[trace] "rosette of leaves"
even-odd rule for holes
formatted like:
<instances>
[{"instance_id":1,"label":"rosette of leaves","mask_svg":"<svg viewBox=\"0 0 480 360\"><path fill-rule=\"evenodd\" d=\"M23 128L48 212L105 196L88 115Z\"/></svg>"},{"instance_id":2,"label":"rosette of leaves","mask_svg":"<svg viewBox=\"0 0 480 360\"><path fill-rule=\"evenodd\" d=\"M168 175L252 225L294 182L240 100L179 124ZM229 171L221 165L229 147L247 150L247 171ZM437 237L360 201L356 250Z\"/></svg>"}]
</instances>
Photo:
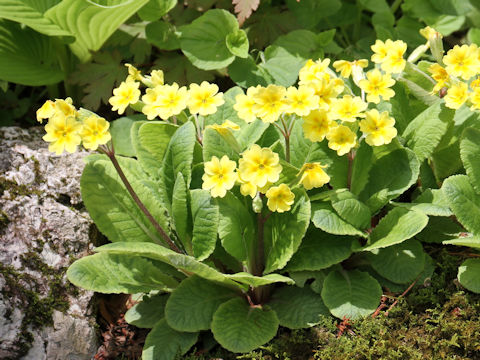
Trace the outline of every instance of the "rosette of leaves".
<instances>
[{"instance_id":1,"label":"rosette of leaves","mask_svg":"<svg viewBox=\"0 0 480 360\"><path fill-rule=\"evenodd\" d=\"M68 279L76 285L97 292L143 294L143 299L126 314L126 320L140 327L152 328L144 348L143 359L172 359L179 353L186 353L202 332L211 331L220 345L233 352L248 352L264 344L274 337L279 326L295 329L316 325L324 315L355 319L372 313L378 307L383 286L397 291L432 270L432 265L419 242L413 239L428 223L428 210L390 203L417 182L420 171L420 163L414 151L402 146L399 141L373 148L363 142L352 158L340 157L323 142L313 143L303 137L301 119L297 119L292 129L290 148L290 163L286 162L283 139L274 126L257 120L249 125L239 118L233 108L235 96L242 91L233 87L224 96L225 102L215 114L198 118L205 126L223 123L227 118L240 126L238 131L218 131L206 127L201 144L197 139L194 122L184 114L177 117L177 125L161 121L145 121L143 117L122 118L113 122L111 131L119 164L140 199L177 248L170 248L145 214L135 204L106 155L88 156L81 181L82 198L93 220L112 243L96 248L96 254L77 260L68 270ZM279 182L288 183L295 181L304 163L317 162L328 165L330 187L306 191L300 186L294 187L295 201L289 212L267 214L264 206L260 215L253 210L250 199L242 197L235 186L224 198L212 198L209 192L201 189L204 159L226 155L234 160L255 142L280 154L283 170ZM432 201L424 199L427 207Z\"/></svg>"}]
</instances>

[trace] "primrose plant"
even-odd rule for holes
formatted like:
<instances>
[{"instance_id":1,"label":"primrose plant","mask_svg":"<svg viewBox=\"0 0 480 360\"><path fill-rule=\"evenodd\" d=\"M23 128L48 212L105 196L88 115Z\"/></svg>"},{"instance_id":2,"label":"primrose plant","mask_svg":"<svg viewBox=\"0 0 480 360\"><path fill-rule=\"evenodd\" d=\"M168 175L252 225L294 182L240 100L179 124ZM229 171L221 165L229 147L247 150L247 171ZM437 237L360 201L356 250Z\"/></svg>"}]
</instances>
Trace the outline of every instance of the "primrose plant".
<instances>
[{"instance_id":1,"label":"primrose plant","mask_svg":"<svg viewBox=\"0 0 480 360\"><path fill-rule=\"evenodd\" d=\"M121 115L128 107L143 114L120 118L111 124L86 109L75 109L70 99L46 102L37 112L39 120L48 119L45 138L56 153L74 152L79 144L101 153L88 155L81 180L82 200L99 229L112 243L96 248L96 253L73 262L66 275L76 286L100 292L137 294L139 302L126 313L127 322L150 329L143 352L143 359L170 359L194 346L200 333L210 331L221 346L233 352L248 352L273 339L280 325L293 329L314 326L325 316L355 319L376 311L384 288L400 289L432 272L432 262L414 237L426 226L432 209L444 209L426 194L412 206L407 202L392 202L418 181L422 159L397 136L396 123L390 111L404 110L392 101L397 91L405 95L412 82L406 66L424 80L430 77L413 64L430 43L413 52L409 64L404 58L406 44L402 41L375 41L372 60L335 61L330 69L330 59L308 60L299 73L298 85L287 88L279 85L257 86L243 90L237 86L221 94L217 85L205 82L184 87L164 83L160 69L146 76L128 63L128 79L115 89L109 103ZM435 104L437 113L444 110L444 105Z\"/></svg>"}]
</instances>

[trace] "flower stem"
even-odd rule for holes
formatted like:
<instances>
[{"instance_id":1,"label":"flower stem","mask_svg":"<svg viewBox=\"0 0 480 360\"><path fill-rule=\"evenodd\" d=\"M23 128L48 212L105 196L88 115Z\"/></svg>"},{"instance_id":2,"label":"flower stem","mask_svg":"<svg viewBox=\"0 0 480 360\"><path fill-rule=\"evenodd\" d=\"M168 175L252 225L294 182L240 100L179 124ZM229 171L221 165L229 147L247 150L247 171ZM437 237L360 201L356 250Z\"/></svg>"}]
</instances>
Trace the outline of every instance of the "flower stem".
<instances>
[{"instance_id":1,"label":"flower stem","mask_svg":"<svg viewBox=\"0 0 480 360\"><path fill-rule=\"evenodd\" d=\"M112 147L107 149L99 148L99 150L107 155L111 161L124 185L132 198L137 205L164 240L168 245L170 249L178 253L183 253L174 243L169 236L155 219L140 199L132 187L116 158L114 150L112 143Z\"/></svg>"},{"instance_id":2,"label":"flower stem","mask_svg":"<svg viewBox=\"0 0 480 360\"><path fill-rule=\"evenodd\" d=\"M353 167L353 162L355 155L353 148L348 154L348 164L347 183L347 187L350 191L351 188L351 186Z\"/></svg>"}]
</instances>

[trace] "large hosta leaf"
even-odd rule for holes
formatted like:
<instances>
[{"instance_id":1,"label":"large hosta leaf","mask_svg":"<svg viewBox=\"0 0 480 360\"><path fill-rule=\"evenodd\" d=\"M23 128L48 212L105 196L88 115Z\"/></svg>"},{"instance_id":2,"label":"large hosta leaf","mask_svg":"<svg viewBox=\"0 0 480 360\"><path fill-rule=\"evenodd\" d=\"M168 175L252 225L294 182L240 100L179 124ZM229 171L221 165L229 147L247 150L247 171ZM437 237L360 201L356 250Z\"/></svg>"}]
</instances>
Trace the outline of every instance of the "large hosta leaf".
<instances>
[{"instance_id":1,"label":"large hosta leaf","mask_svg":"<svg viewBox=\"0 0 480 360\"><path fill-rule=\"evenodd\" d=\"M168 326L167 322L163 319L158 322L146 338L142 353L142 360L174 360L176 356L185 354L197 341L198 333L180 332L174 330Z\"/></svg>"},{"instance_id":2,"label":"large hosta leaf","mask_svg":"<svg viewBox=\"0 0 480 360\"><path fill-rule=\"evenodd\" d=\"M234 15L224 10L218 9L214 9L208 11L188 25L181 28L181 36L180 41L182 51L193 64L199 68L206 70L210 70L223 68L229 65L235 59L235 55L232 51L232 44L227 45L227 38L230 34L234 34L244 30L239 30L238 23ZM242 46L248 47L248 40L244 37L239 37L235 43L235 49Z\"/></svg>"},{"instance_id":3,"label":"large hosta leaf","mask_svg":"<svg viewBox=\"0 0 480 360\"><path fill-rule=\"evenodd\" d=\"M110 241L132 241L136 242L153 241L160 243L163 241L153 226L131 197L110 161L105 157L88 162L84 169L80 182L83 201L90 215L102 233L106 235ZM165 214L165 210L154 188L148 185L147 175L143 171L135 159L117 157L122 170L140 199L163 229L168 229Z\"/></svg>"},{"instance_id":4,"label":"large hosta leaf","mask_svg":"<svg viewBox=\"0 0 480 360\"><path fill-rule=\"evenodd\" d=\"M119 2L114 6L107 6L101 7L92 3L87 1L69 0L64 0L57 5L51 8L45 13L45 17L52 20L55 23L75 36L76 40L70 46L73 52L83 61L87 61L91 56L91 51L97 51L113 33L122 24L148 2L148 0L142 0Z\"/></svg>"},{"instance_id":5,"label":"large hosta leaf","mask_svg":"<svg viewBox=\"0 0 480 360\"><path fill-rule=\"evenodd\" d=\"M23 28L18 24L8 21L0 20L0 79L5 81L32 86L48 85L56 83L63 80L64 74L60 67L56 54L57 50L53 39L38 33L28 28ZM59 48L64 45L58 44Z\"/></svg>"},{"instance_id":6,"label":"large hosta leaf","mask_svg":"<svg viewBox=\"0 0 480 360\"><path fill-rule=\"evenodd\" d=\"M211 328L215 338L224 348L233 352L248 352L253 350L264 344L270 340L276 335L279 323L277 316L274 311L267 308L252 308L243 298L234 298L222 304L214 314Z\"/></svg>"},{"instance_id":7,"label":"large hosta leaf","mask_svg":"<svg viewBox=\"0 0 480 360\"><path fill-rule=\"evenodd\" d=\"M210 280L237 290L245 290L246 287L230 279L222 273L204 263L198 261L194 257L178 253L159 245L151 243L132 243L122 242L104 245L96 249L97 252L104 252L114 254L124 254L132 256L134 255L151 259L158 260L172 266L185 273L195 274L207 280Z\"/></svg>"},{"instance_id":8,"label":"large hosta leaf","mask_svg":"<svg viewBox=\"0 0 480 360\"><path fill-rule=\"evenodd\" d=\"M184 331L193 332L203 330L208 330L212 321L213 315L219 306L237 295L232 289L227 288L196 276L192 276L181 283L171 295L166 305L165 312L165 317L169 326L178 331Z\"/></svg>"},{"instance_id":9,"label":"large hosta leaf","mask_svg":"<svg viewBox=\"0 0 480 360\"><path fill-rule=\"evenodd\" d=\"M424 268L425 262L425 255L421 243L414 239L410 239L402 243L392 246L386 248L373 250L368 256L371 265L375 270L378 273L385 278L395 283L407 283L413 281L421 273Z\"/></svg>"},{"instance_id":10,"label":"large hosta leaf","mask_svg":"<svg viewBox=\"0 0 480 360\"><path fill-rule=\"evenodd\" d=\"M290 211L285 213L273 213L265 224L264 229L265 259L265 266L264 273L266 274L278 269L283 268L297 250L308 227L311 213L310 202L304 190L298 189L294 189L295 201Z\"/></svg>"},{"instance_id":11,"label":"large hosta leaf","mask_svg":"<svg viewBox=\"0 0 480 360\"><path fill-rule=\"evenodd\" d=\"M327 307L334 316L341 318L357 319L368 315L376 309L379 303L382 292L380 285L375 279L366 273L357 270L347 271L333 271L329 273L324 282L321 294L324 302Z\"/></svg>"},{"instance_id":12,"label":"large hosta leaf","mask_svg":"<svg viewBox=\"0 0 480 360\"><path fill-rule=\"evenodd\" d=\"M99 253L85 257L74 262L67 271L67 276L70 282L85 289L105 293L129 293L148 292L152 290L167 290L178 286L178 281L165 273L175 271L159 261L122 254Z\"/></svg>"},{"instance_id":13,"label":"large hosta leaf","mask_svg":"<svg viewBox=\"0 0 480 360\"><path fill-rule=\"evenodd\" d=\"M428 216L422 212L414 210L410 210L399 207L391 210L386 216L382 218L377 226L373 230L370 235L368 243L362 250L372 250L382 248L401 243L406 240L411 238L421 231L428 224Z\"/></svg>"},{"instance_id":14,"label":"large hosta leaf","mask_svg":"<svg viewBox=\"0 0 480 360\"><path fill-rule=\"evenodd\" d=\"M480 195L476 193L469 180L468 176L464 175L457 175L447 178L442 186L442 190L449 201L452 210L460 223L469 231L475 234L475 235L480 234Z\"/></svg>"},{"instance_id":15,"label":"large hosta leaf","mask_svg":"<svg viewBox=\"0 0 480 360\"><path fill-rule=\"evenodd\" d=\"M294 286L286 286L276 290L269 305L273 308L277 315L281 325L292 329L305 328L310 327L318 323L323 316L329 316L329 311L323 302L319 294L315 293L308 287L301 288Z\"/></svg>"},{"instance_id":16,"label":"large hosta leaf","mask_svg":"<svg viewBox=\"0 0 480 360\"><path fill-rule=\"evenodd\" d=\"M0 18L4 18L10 20L24 24L41 33L51 36L73 36L70 32L60 27L52 21L43 15L45 11L59 3L61 0L2 0L0 3Z\"/></svg>"}]
</instances>

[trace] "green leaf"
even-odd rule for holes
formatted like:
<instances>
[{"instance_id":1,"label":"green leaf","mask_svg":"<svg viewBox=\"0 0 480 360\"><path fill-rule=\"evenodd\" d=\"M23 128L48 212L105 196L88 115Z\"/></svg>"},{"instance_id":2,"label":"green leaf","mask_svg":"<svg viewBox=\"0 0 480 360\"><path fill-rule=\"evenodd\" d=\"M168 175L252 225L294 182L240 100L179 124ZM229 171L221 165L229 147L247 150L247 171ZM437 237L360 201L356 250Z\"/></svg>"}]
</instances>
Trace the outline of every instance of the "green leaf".
<instances>
[{"instance_id":1,"label":"green leaf","mask_svg":"<svg viewBox=\"0 0 480 360\"><path fill-rule=\"evenodd\" d=\"M382 293L381 287L375 279L366 273L357 270L347 271L343 270L341 271L333 271L329 273L324 282L321 294L324 303L333 315L341 319L345 317L354 320L368 315L377 309Z\"/></svg>"},{"instance_id":2,"label":"green leaf","mask_svg":"<svg viewBox=\"0 0 480 360\"><path fill-rule=\"evenodd\" d=\"M267 308L254 308L249 306L243 298L235 298L223 303L214 314L211 329L215 338L221 346L232 352L249 352L268 342L276 335L279 323L277 316L274 311Z\"/></svg>"},{"instance_id":3,"label":"green leaf","mask_svg":"<svg viewBox=\"0 0 480 360\"><path fill-rule=\"evenodd\" d=\"M169 327L164 318L163 320L159 321L149 333L145 341L142 353L142 360L174 360L176 356L185 354L197 341L198 333L178 332Z\"/></svg>"},{"instance_id":4,"label":"green leaf","mask_svg":"<svg viewBox=\"0 0 480 360\"><path fill-rule=\"evenodd\" d=\"M228 67L228 73L231 79L238 85L246 88L259 85L266 86L270 83L272 83L273 79L270 75L267 70L262 67L257 65L252 57L250 56L244 58L236 58Z\"/></svg>"},{"instance_id":5,"label":"green leaf","mask_svg":"<svg viewBox=\"0 0 480 360\"><path fill-rule=\"evenodd\" d=\"M287 5L290 10L294 13L299 22L307 29L312 29L320 22L322 18L328 17L336 13L340 10L341 6L341 1L337 0L305 0L301 1L293 0L287 0Z\"/></svg>"},{"instance_id":6,"label":"green leaf","mask_svg":"<svg viewBox=\"0 0 480 360\"><path fill-rule=\"evenodd\" d=\"M177 0L149 0L144 6L139 9L137 13L142 20L147 21L155 21L167 14L170 10L174 8L177 3Z\"/></svg>"},{"instance_id":7,"label":"green leaf","mask_svg":"<svg viewBox=\"0 0 480 360\"><path fill-rule=\"evenodd\" d=\"M210 195L209 191L197 189L195 190L191 190L191 207L193 223L193 238L192 236L193 252L194 256L199 260L205 260L214 251L217 239L217 232L219 221L219 208L218 206Z\"/></svg>"},{"instance_id":8,"label":"green leaf","mask_svg":"<svg viewBox=\"0 0 480 360\"><path fill-rule=\"evenodd\" d=\"M219 306L237 295L235 292L228 288L224 287L203 279L197 276L192 276L183 281L172 293L167 302L165 310L165 318L169 326L174 330L192 332L203 330L208 330L212 321L213 315Z\"/></svg>"},{"instance_id":9,"label":"green leaf","mask_svg":"<svg viewBox=\"0 0 480 360\"><path fill-rule=\"evenodd\" d=\"M126 254L117 254L99 253L85 257L74 262L67 270L67 276L70 282L85 289L103 293L129 293L148 292L155 289L167 291L172 288L174 288L178 285L178 281L164 272L166 266L160 262L144 258L131 256Z\"/></svg>"},{"instance_id":10,"label":"green leaf","mask_svg":"<svg viewBox=\"0 0 480 360\"><path fill-rule=\"evenodd\" d=\"M429 157L440 142L441 138L445 135L449 123L452 123L455 112L454 110L446 108L444 104L439 102L428 108L411 121L403 133L407 146L413 150L417 156L420 162Z\"/></svg>"},{"instance_id":11,"label":"green leaf","mask_svg":"<svg viewBox=\"0 0 480 360\"><path fill-rule=\"evenodd\" d=\"M462 135L462 138L460 142L460 152L461 158L470 181L477 193L480 193L480 130L470 127L466 128Z\"/></svg>"},{"instance_id":12,"label":"green leaf","mask_svg":"<svg viewBox=\"0 0 480 360\"><path fill-rule=\"evenodd\" d=\"M170 295L162 294L157 294L155 295L144 295L141 301L137 303L125 313L125 321L132 325L142 328L153 328L157 322L161 320L165 317L164 310L167 301Z\"/></svg>"},{"instance_id":13,"label":"green leaf","mask_svg":"<svg viewBox=\"0 0 480 360\"><path fill-rule=\"evenodd\" d=\"M378 12L383 12L388 13L390 12L390 8L386 1L387 0L359 0L359 4L366 8L366 9L375 13Z\"/></svg>"},{"instance_id":14,"label":"green leaf","mask_svg":"<svg viewBox=\"0 0 480 360\"><path fill-rule=\"evenodd\" d=\"M61 27L74 35L76 39L74 43L70 44L71 51L84 62L90 59L91 55L90 51L98 51L105 42L125 21L139 10L149 0L139 0L131 2L126 2L120 5L112 7L100 7L87 1L67 0L63 0L57 5L51 8L45 13L45 17L50 19Z\"/></svg>"},{"instance_id":15,"label":"green leaf","mask_svg":"<svg viewBox=\"0 0 480 360\"><path fill-rule=\"evenodd\" d=\"M370 209L364 204L358 200L357 201L356 197L351 193L347 191L333 196L332 201L332 206L340 217L344 220L348 222L358 229L365 229L370 227L371 217Z\"/></svg>"},{"instance_id":16,"label":"green leaf","mask_svg":"<svg viewBox=\"0 0 480 360\"><path fill-rule=\"evenodd\" d=\"M380 146L373 149L372 162L371 168L367 166L368 171L363 173L360 180L362 186L353 186L353 182L358 180L354 176L359 173L352 175L352 193L358 196L358 199L369 206L373 215L390 200L401 194L417 181L419 173L420 164L412 150L396 146L393 142L392 144Z\"/></svg>"},{"instance_id":17,"label":"green leaf","mask_svg":"<svg viewBox=\"0 0 480 360\"><path fill-rule=\"evenodd\" d=\"M338 235L354 235L364 237L368 236L366 234L356 228L352 225L341 218L335 211L331 204L327 202L313 202L312 205L312 223L318 228L328 233Z\"/></svg>"},{"instance_id":18,"label":"green leaf","mask_svg":"<svg viewBox=\"0 0 480 360\"><path fill-rule=\"evenodd\" d=\"M194 147L196 142L195 133L196 135L195 125L191 122L186 122L172 136L168 145L163 161L161 173L161 177L164 183L168 202L172 203L173 189L178 173L182 173L187 187L189 188L191 180L191 168L193 160Z\"/></svg>"},{"instance_id":19,"label":"green leaf","mask_svg":"<svg viewBox=\"0 0 480 360\"><path fill-rule=\"evenodd\" d=\"M223 248L231 255L240 261L245 261L250 254L254 251L253 246L256 234L256 229L253 216L239 199L229 191L225 197L216 199L219 207L219 216L218 233L222 243Z\"/></svg>"},{"instance_id":20,"label":"green leaf","mask_svg":"<svg viewBox=\"0 0 480 360\"><path fill-rule=\"evenodd\" d=\"M149 243L132 243L122 242L109 244L96 248L96 252L103 252L115 254L126 254L130 256L135 255L161 261L176 268L181 271L195 274L207 280L213 281L236 290L238 289L243 290L246 288L235 282L217 270L201 262L190 256L177 253L160 245Z\"/></svg>"},{"instance_id":21,"label":"green leaf","mask_svg":"<svg viewBox=\"0 0 480 360\"><path fill-rule=\"evenodd\" d=\"M430 78L424 75L427 74L426 69L421 69L420 65L425 62L420 61L418 66L409 62L407 62L403 75L398 81L404 85L414 97L421 101L425 104L430 106L438 102L439 98L431 93L431 92L435 84L435 82ZM436 27L434 28L439 31Z\"/></svg>"},{"instance_id":22,"label":"green leaf","mask_svg":"<svg viewBox=\"0 0 480 360\"><path fill-rule=\"evenodd\" d=\"M31 0L2 0L0 3L0 18L2 18L24 24L41 33L51 36L65 36L69 37L73 40L72 34L68 31L63 29L43 15L48 9L61 1L59 0L43 0L39 1Z\"/></svg>"},{"instance_id":23,"label":"green leaf","mask_svg":"<svg viewBox=\"0 0 480 360\"><path fill-rule=\"evenodd\" d=\"M283 268L297 250L300 245L310 221L311 210L309 201L305 191L297 188L292 190L295 196L295 201L290 211L283 213L274 213L269 217L264 226L265 265L264 274L267 274L276 270Z\"/></svg>"},{"instance_id":24,"label":"green leaf","mask_svg":"<svg viewBox=\"0 0 480 360\"><path fill-rule=\"evenodd\" d=\"M131 135L131 128L134 122L141 120L145 120L143 115L140 116L134 115L130 116L122 117L110 123L110 132L112 137L112 141L115 149L116 154L130 157L134 157L136 155L135 150L132 144Z\"/></svg>"},{"instance_id":25,"label":"green leaf","mask_svg":"<svg viewBox=\"0 0 480 360\"><path fill-rule=\"evenodd\" d=\"M182 51L193 64L197 67L206 70L211 70L223 68L233 62L235 55L231 52L227 46L227 36L238 31L238 23L234 15L224 10L218 9L209 10L188 25L182 26L180 41Z\"/></svg>"},{"instance_id":26,"label":"green leaf","mask_svg":"<svg viewBox=\"0 0 480 360\"><path fill-rule=\"evenodd\" d=\"M110 241L128 241L138 242L153 241L163 243L153 226L131 197L110 161L103 157L86 164L80 182L83 201L89 213L101 232L107 236ZM140 167L138 161L128 158L117 157L117 160L135 192L163 229L168 229L165 213L165 209L159 199L158 193L146 184L147 176Z\"/></svg>"},{"instance_id":27,"label":"green leaf","mask_svg":"<svg viewBox=\"0 0 480 360\"><path fill-rule=\"evenodd\" d=\"M156 21L148 24L145 29L146 40L153 45L162 50L175 50L180 48L180 40L179 35L176 30L175 26L167 22L163 21Z\"/></svg>"},{"instance_id":28,"label":"green leaf","mask_svg":"<svg viewBox=\"0 0 480 360\"><path fill-rule=\"evenodd\" d=\"M227 274L227 277L236 281L240 283L254 287L276 283L286 283L290 285L294 284L293 280L285 276L277 274L269 274L261 277L252 275L248 273L244 272L241 272L233 274Z\"/></svg>"},{"instance_id":29,"label":"green leaf","mask_svg":"<svg viewBox=\"0 0 480 360\"><path fill-rule=\"evenodd\" d=\"M442 190L438 189L428 189L425 191L411 203L407 203L391 202L396 206L404 207L411 210L415 210L423 212L427 215L434 216L450 216L453 214L449 207L449 204Z\"/></svg>"},{"instance_id":30,"label":"green leaf","mask_svg":"<svg viewBox=\"0 0 480 360\"><path fill-rule=\"evenodd\" d=\"M458 279L461 284L466 288L471 291L476 293L480 293L480 259L466 259L461 265L458 270Z\"/></svg>"},{"instance_id":31,"label":"green leaf","mask_svg":"<svg viewBox=\"0 0 480 360\"><path fill-rule=\"evenodd\" d=\"M367 251L383 248L397 244L399 244L411 238L421 231L428 224L428 216L419 211L405 209L405 208L398 207L393 209L384 217L380 221L371 233L367 245L360 250Z\"/></svg>"},{"instance_id":32,"label":"green leaf","mask_svg":"<svg viewBox=\"0 0 480 360\"><path fill-rule=\"evenodd\" d=\"M480 195L475 192L467 176L465 175L457 175L448 178L443 182L442 190L450 203L450 206L458 221L469 231L475 234L480 234Z\"/></svg>"},{"instance_id":33,"label":"green leaf","mask_svg":"<svg viewBox=\"0 0 480 360\"><path fill-rule=\"evenodd\" d=\"M64 74L60 66L56 55L57 49L53 39L38 33L28 28L21 28L20 25L12 22L0 20L0 79L6 81L24 85L33 86L48 85L57 83L63 80Z\"/></svg>"},{"instance_id":34,"label":"green leaf","mask_svg":"<svg viewBox=\"0 0 480 360\"><path fill-rule=\"evenodd\" d=\"M247 58L248 56L249 44L246 32L240 29L236 31L228 34L226 38L226 45L229 51L236 56L242 58Z\"/></svg>"},{"instance_id":35,"label":"green leaf","mask_svg":"<svg viewBox=\"0 0 480 360\"><path fill-rule=\"evenodd\" d=\"M150 121L142 124L138 131L138 135L139 145L151 155L159 165L162 162L170 140L175 132L179 127L169 123L158 121Z\"/></svg>"},{"instance_id":36,"label":"green leaf","mask_svg":"<svg viewBox=\"0 0 480 360\"><path fill-rule=\"evenodd\" d=\"M425 264L425 255L421 243L414 239L410 239L402 243L382 249L376 249L371 251L367 257L371 265L375 271L385 278L395 283L403 284L411 282L423 271Z\"/></svg>"},{"instance_id":37,"label":"green leaf","mask_svg":"<svg viewBox=\"0 0 480 360\"><path fill-rule=\"evenodd\" d=\"M476 249L480 249L480 237L474 236L468 236L466 237L462 237L455 239L444 241L443 240L442 244L447 245L466 246L469 247Z\"/></svg>"},{"instance_id":38,"label":"green leaf","mask_svg":"<svg viewBox=\"0 0 480 360\"><path fill-rule=\"evenodd\" d=\"M292 329L297 329L311 327L320 322L323 316L329 316L329 311L318 294L314 292L308 287L301 288L294 286L286 286L280 288L275 291L269 304L278 316L280 325Z\"/></svg>"},{"instance_id":39,"label":"green leaf","mask_svg":"<svg viewBox=\"0 0 480 360\"><path fill-rule=\"evenodd\" d=\"M470 43L473 43L477 45L480 45L480 29L475 27L476 28L470 28L467 34L467 37Z\"/></svg>"},{"instance_id":40,"label":"green leaf","mask_svg":"<svg viewBox=\"0 0 480 360\"><path fill-rule=\"evenodd\" d=\"M456 220L454 220L450 217L444 217L430 216L428 225L415 237L422 242L431 243L441 243L445 241L457 238L461 235L459 234L465 230Z\"/></svg>"},{"instance_id":41,"label":"green leaf","mask_svg":"<svg viewBox=\"0 0 480 360\"><path fill-rule=\"evenodd\" d=\"M174 185L172 201L172 218L174 227L177 234L182 243L189 253L190 253L192 245L191 242L191 234L190 234L192 222L191 216L189 212L189 193L184 180L183 175L179 173Z\"/></svg>"},{"instance_id":42,"label":"green leaf","mask_svg":"<svg viewBox=\"0 0 480 360\"><path fill-rule=\"evenodd\" d=\"M212 128L206 128L204 132L203 143L203 157L206 161L210 161L214 155L220 160L225 154L231 160L237 161L239 157L240 146L235 139L231 131L226 128L225 134L222 134L216 130ZM230 146L232 142L235 146ZM237 151L234 149L237 148Z\"/></svg>"},{"instance_id":43,"label":"green leaf","mask_svg":"<svg viewBox=\"0 0 480 360\"><path fill-rule=\"evenodd\" d=\"M155 64L155 68L159 68L164 71L165 81L167 83L177 82L180 85L188 85L192 83L200 83L203 81L208 81L212 82L215 78L212 72L202 70L194 66L184 55L173 52L170 52L164 55L159 55L156 59Z\"/></svg>"},{"instance_id":44,"label":"green leaf","mask_svg":"<svg viewBox=\"0 0 480 360\"><path fill-rule=\"evenodd\" d=\"M318 231L313 232L309 232L303 240L298 250L287 264L286 271L302 271L307 270L314 271L327 268L348 258L352 252L352 246L357 240L351 237L330 235L330 234Z\"/></svg>"}]
</instances>

